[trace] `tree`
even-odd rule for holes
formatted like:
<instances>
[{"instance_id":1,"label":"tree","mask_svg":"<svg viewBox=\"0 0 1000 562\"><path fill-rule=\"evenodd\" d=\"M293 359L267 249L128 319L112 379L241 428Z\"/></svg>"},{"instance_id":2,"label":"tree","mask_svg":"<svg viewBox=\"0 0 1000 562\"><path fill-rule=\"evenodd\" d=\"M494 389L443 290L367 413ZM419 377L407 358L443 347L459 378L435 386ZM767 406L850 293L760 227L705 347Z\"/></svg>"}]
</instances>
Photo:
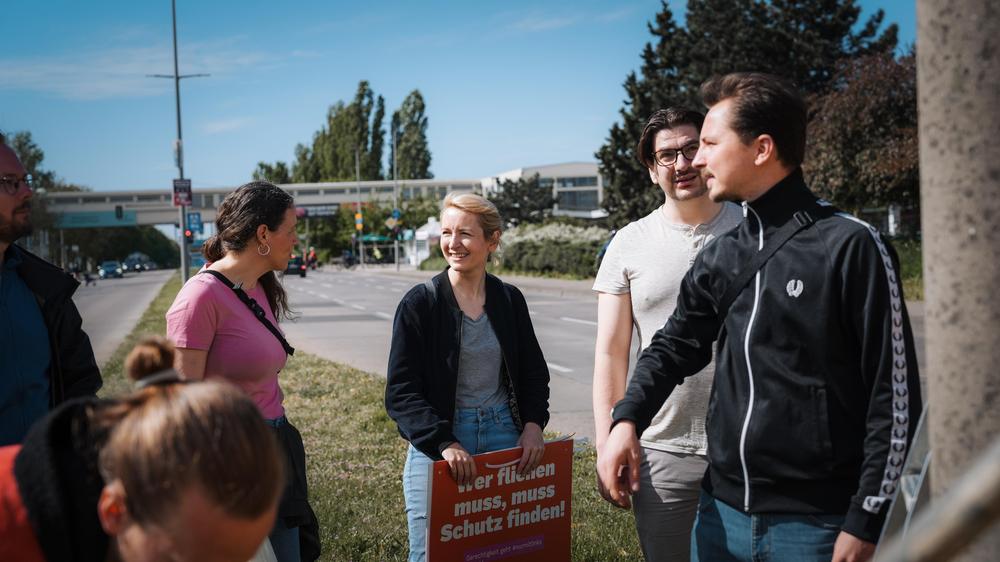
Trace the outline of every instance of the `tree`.
<instances>
[{"instance_id":1,"label":"tree","mask_svg":"<svg viewBox=\"0 0 1000 562\"><path fill-rule=\"evenodd\" d=\"M291 179L297 183L306 183L326 181L348 181L356 178L355 154L359 154L361 180L376 180L383 179L381 162L384 142L383 122L385 110L382 95L376 98L368 82L360 81L354 99L349 105L340 100L329 108L325 126L313 134L312 146L297 145L295 149L296 159L292 169Z\"/></svg>"},{"instance_id":2,"label":"tree","mask_svg":"<svg viewBox=\"0 0 1000 562\"><path fill-rule=\"evenodd\" d=\"M292 183L291 176L286 163L278 160L274 165L261 161L258 164L252 176L254 180L264 180L276 184L283 184Z\"/></svg>"},{"instance_id":3,"label":"tree","mask_svg":"<svg viewBox=\"0 0 1000 562\"><path fill-rule=\"evenodd\" d=\"M528 178L521 177L516 180L503 180L496 192L492 193L488 197L496 206L502 218L509 224L515 226L531 223L540 223L550 216L556 201L552 196L551 191L540 187L538 173Z\"/></svg>"},{"instance_id":4,"label":"tree","mask_svg":"<svg viewBox=\"0 0 1000 562\"><path fill-rule=\"evenodd\" d=\"M881 53L844 62L834 77L834 87L829 93L814 100L808 135L809 145L804 169L814 190L843 208L856 212L867 206L882 206L892 203L919 204L919 176L915 55L912 53L897 60L890 53Z\"/></svg>"},{"instance_id":5,"label":"tree","mask_svg":"<svg viewBox=\"0 0 1000 562\"><path fill-rule=\"evenodd\" d=\"M833 75L841 61L876 52L885 52L895 47L897 30L893 24L879 34L884 13L877 11L857 33L853 31L861 9L851 0L689 0L685 27L677 26L665 1L649 30L656 43L647 43L642 53L641 75L629 74L624 83L627 98L621 112L623 122L613 124L606 142L596 153L605 182L604 206L613 224L619 226L648 214L662 199L659 190L651 188L646 170L635 159L635 147L646 119L656 109L672 105L700 106L698 90L701 83L713 75L739 71L763 71L788 77L808 94L821 94L829 88Z\"/></svg>"},{"instance_id":6,"label":"tree","mask_svg":"<svg viewBox=\"0 0 1000 562\"><path fill-rule=\"evenodd\" d=\"M430 171L431 155L428 145L426 134L428 119L425 114L426 107L422 96L419 90L413 90L404 100L399 110L394 112L391 121L390 130L395 133L398 159L390 147L389 177L393 177L394 160L398 161L399 170L398 179L430 179L434 176Z\"/></svg>"}]
</instances>

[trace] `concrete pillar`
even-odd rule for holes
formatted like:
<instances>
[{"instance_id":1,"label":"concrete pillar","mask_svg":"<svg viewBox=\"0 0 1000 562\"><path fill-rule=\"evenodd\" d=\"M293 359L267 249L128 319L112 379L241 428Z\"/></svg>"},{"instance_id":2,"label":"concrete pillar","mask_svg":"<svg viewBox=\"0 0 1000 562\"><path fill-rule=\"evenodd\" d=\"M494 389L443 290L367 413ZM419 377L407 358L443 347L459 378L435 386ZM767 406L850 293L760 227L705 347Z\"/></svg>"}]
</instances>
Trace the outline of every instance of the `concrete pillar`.
<instances>
[{"instance_id":1,"label":"concrete pillar","mask_svg":"<svg viewBox=\"0 0 1000 562\"><path fill-rule=\"evenodd\" d=\"M1000 221L1000 32L1000 4L995 0L918 0L918 96L922 219L926 313L927 370L932 452L932 496L939 499L951 486L1000 435ZM995 560L1000 548L1000 532L996 525L957 559L978 561Z\"/></svg>"}]
</instances>

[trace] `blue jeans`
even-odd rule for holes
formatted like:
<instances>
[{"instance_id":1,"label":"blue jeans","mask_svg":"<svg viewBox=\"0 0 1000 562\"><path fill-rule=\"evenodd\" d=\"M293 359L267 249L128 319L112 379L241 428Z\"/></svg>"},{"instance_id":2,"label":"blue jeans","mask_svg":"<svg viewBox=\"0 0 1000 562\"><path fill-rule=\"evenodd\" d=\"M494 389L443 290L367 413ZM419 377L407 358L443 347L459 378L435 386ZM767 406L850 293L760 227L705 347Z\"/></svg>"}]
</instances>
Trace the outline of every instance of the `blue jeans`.
<instances>
[{"instance_id":1,"label":"blue jeans","mask_svg":"<svg viewBox=\"0 0 1000 562\"><path fill-rule=\"evenodd\" d=\"M463 447L472 455L514 447L520 436L507 405L493 407L456 410L453 426L453 432ZM427 533L428 487L431 467L434 461L410 445L408 451L402 479L408 524L409 538L409 562L423 562L425 558Z\"/></svg>"},{"instance_id":2,"label":"blue jeans","mask_svg":"<svg viewBox=\"0 0 1000 562\"><path fill-rule=\"evenodd\" d=\"M837 514L788 514L784 513L746 514L714 498L703 490L692 534L691 561L790 562L829 562L832 557L834 544L846 516Z\"/></svg>"},{"instance_id":3,"label":"blue jeans","mask_svg":"<svg viewBox=\"0 0 1000 562\"><path fill-rule=\"evenodd\" d=\"M301 560L300 552L299 533L299 527L285 527L284 523L279 520L274 528L269 535L269 539L276 558L278 562L297 562Z\"/></svg>"}]
</instances>

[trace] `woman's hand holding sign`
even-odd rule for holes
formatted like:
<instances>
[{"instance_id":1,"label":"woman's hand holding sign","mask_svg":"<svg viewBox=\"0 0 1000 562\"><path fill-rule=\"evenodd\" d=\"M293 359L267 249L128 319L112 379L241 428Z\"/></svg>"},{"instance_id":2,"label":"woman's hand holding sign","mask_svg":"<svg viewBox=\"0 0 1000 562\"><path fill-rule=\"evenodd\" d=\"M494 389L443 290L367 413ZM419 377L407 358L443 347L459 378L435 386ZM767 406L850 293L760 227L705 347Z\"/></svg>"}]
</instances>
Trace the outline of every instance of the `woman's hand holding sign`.
<instances>
[{"instance_id":1,"label":"woman's hand holding sign","mask_svg":"<svg viewBox=\"0 0 1000 562\"><path fill-rule=\"evenodd\" d=\"M462 445L457 442L453 442L442 451L442 456L444 460L448 462L452 477L461 486L471 485L477 474L475 462L472 457Z\"/></svg>"},{"instance_id":2,"label":"woman's hand holding sign","mask_svg":"<svg viewBox=\"0 0 1000 562\"><path fill-rule=\"evenodd\" d=\"M517 473L523 475L535 469L539 464L545 452L545 445L541 427L537 424L533 422L526 423L519 439L517 445L523 448L522 454L517 466Z\"/></svg>"}]
</instances>

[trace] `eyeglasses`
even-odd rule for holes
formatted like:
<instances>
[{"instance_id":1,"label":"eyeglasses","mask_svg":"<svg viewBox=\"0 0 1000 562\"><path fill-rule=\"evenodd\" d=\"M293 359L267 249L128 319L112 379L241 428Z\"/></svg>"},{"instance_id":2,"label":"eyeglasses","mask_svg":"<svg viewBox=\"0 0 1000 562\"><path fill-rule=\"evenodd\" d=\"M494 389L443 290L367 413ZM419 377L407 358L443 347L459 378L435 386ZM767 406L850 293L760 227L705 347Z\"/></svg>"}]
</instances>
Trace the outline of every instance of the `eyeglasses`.
<instances>
[{"instance_id":1,"label":"eyeglasses","mask_svg":"<svg viewBox=\"0 0 1000 562\"><path fill-rule=\"evenodd\" d=\"M692 161L695 157L699 148L699 143L691 143L679 149L664 149L654 153L654 158L657 164L666 167L673 167L681 153L688 161Z\"/></svg>"},{"instance_id":2,"label":"eyeglasses","mask_svg":"<svg viewBox=\"0 0 1000 562\"><path fill-rule=\"evenodd\" d=\"M29 189L33 188L34 179L30 174L26 174L20 178L15 175L8 175L0 176L0 190L9 195L13 195L17 193L22 183Z\"/></svg>"}]
</instances>

